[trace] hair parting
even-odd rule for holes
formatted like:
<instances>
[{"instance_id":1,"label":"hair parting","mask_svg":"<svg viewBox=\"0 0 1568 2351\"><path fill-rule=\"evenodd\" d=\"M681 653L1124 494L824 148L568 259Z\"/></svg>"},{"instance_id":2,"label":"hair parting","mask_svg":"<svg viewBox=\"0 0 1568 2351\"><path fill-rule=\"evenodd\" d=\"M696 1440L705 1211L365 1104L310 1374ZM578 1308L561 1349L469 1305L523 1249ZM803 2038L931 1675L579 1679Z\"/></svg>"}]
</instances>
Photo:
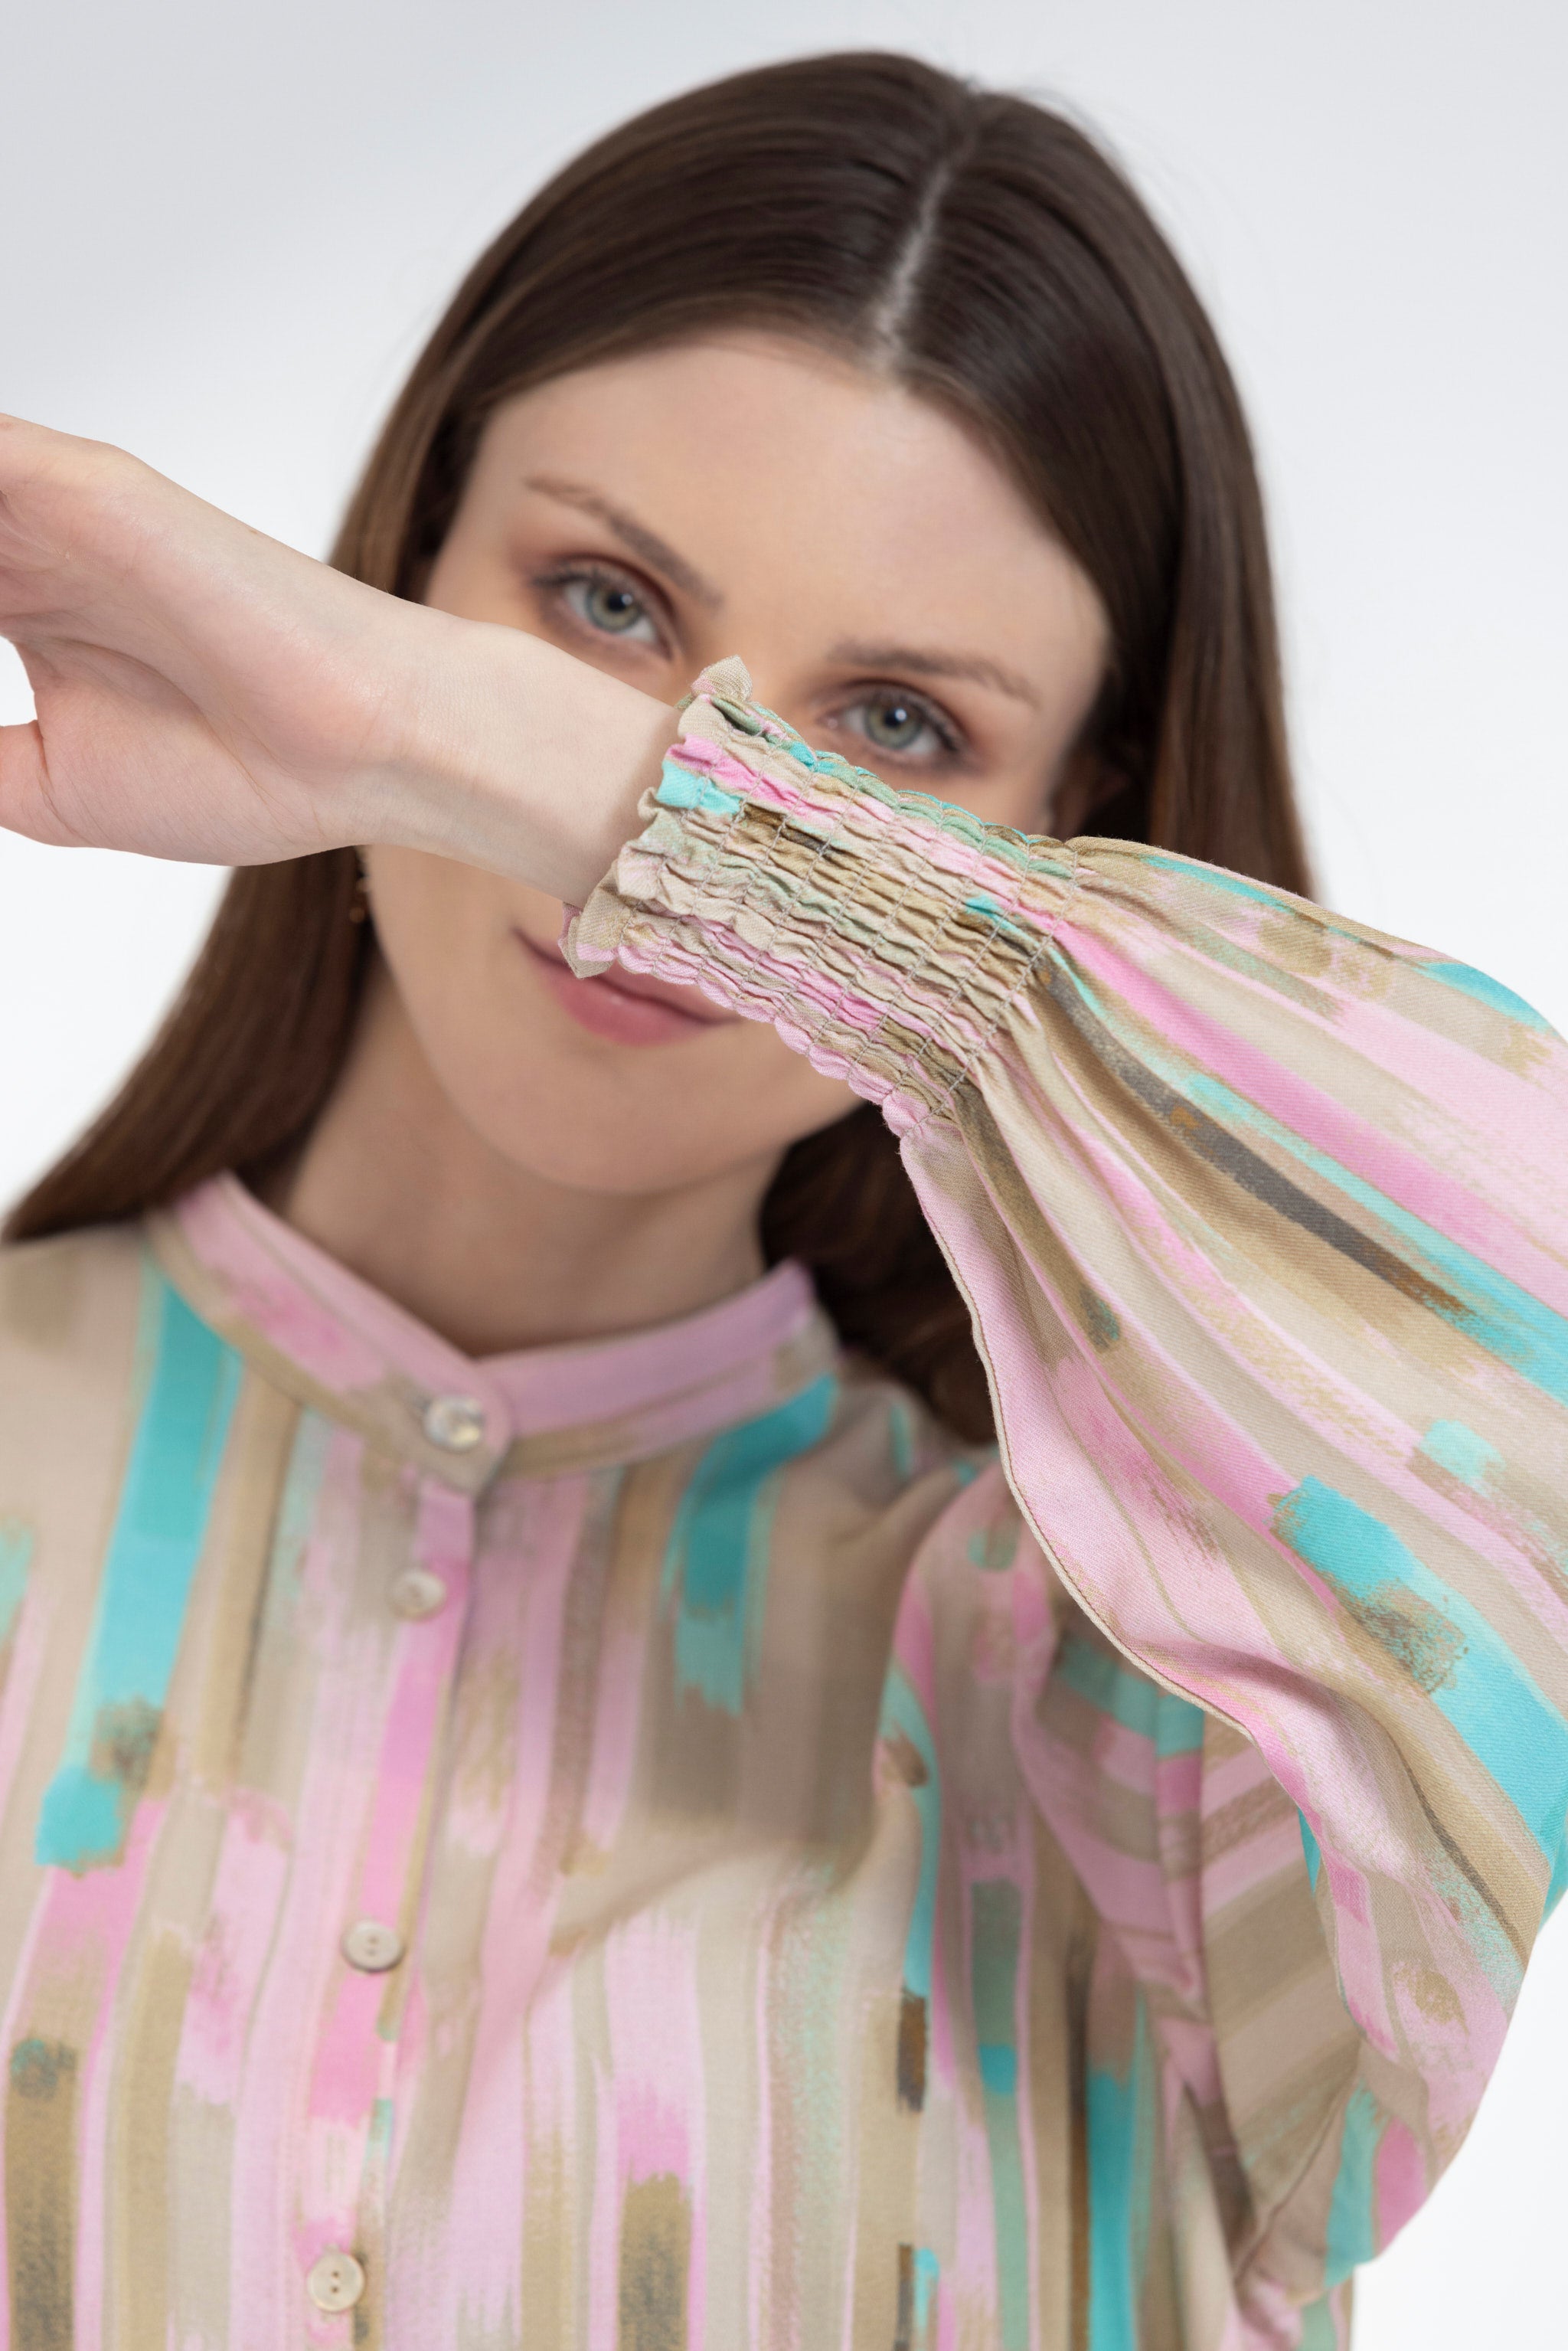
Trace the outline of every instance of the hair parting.
<instances>
[{"instance_id":1,"label":"hair parting","mask_svg":"<svg viewBox=\"0 0 1568 2351\"><path fill-rule=\"evenodd\" d=\"M657 106L600 140L543 188L475 265L412 371L350 502L332 560L354 578L416 600L450 523L485 423L503 401L592 362L745 324L806 336L892 372L975 431L1092 580L1111 622L1108 679L1076 752L1092 783L1097 831L1147 841L1304 893L1309 876L1291 794L1267 539L1249 440L1231 376L1195 293L1137 194L1088 136L1059 114L894 54L838 54L746 71ZM141 1213L227 1167L257 1183L298 1148L338 1079L356 1019L374 925L349 919L360 899L353 851L236 872L179 999L114 1101L11 1213L6 1234L23 1239ZM904 1381L965 1436L987 1434L990 1407L966 1310L882 1120L863 1107L789 1151L763 1207L765 1251L802 1259L846 1340Z\"/></svg>"}]
</instances>

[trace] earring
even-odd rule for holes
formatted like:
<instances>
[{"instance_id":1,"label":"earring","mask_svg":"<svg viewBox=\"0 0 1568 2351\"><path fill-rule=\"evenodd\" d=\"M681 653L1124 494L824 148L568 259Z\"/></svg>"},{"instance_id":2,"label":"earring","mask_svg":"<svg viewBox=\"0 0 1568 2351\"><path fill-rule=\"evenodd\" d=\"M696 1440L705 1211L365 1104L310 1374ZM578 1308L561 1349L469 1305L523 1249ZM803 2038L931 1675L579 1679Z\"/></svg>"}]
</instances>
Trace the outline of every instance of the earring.
<instances>
[{"instance_id":1,"label":"earring","mask_svg":"<svg viewBox=\"0 0 1568 2351\"><path fill-rule=\"evenodd\" d=\"M348 914L349 921L355 925L361 925L370 917L370 882L367 859L363 851L357 851L358 869L353 894Z\"/></svg>"}]
</instances>

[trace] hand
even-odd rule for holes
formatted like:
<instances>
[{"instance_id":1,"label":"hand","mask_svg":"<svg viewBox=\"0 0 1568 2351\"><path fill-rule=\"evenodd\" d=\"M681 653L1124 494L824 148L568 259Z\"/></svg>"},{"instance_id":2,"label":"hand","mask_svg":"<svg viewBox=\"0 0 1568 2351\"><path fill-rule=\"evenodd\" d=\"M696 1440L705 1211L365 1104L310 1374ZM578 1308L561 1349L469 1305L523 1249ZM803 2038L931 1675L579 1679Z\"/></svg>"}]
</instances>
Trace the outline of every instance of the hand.
<instances>
[{"instance_id":1,"label":"hand","mask_svg":"<svg viewBox=\"0 0 1568 2351\"><path fill-rule=\"evenodd\" d=\"M0 632L16 644L36 695L37 721L0 730L0 824L47 843L98 845L174 859L246 864L378 840L437 851L520 877L568 898L586 893L631 826L636 793L672 728L661 706L520 632L455 620L363 586L232 519L118 450L0 418Z\"/></svg>"}]
</instances>

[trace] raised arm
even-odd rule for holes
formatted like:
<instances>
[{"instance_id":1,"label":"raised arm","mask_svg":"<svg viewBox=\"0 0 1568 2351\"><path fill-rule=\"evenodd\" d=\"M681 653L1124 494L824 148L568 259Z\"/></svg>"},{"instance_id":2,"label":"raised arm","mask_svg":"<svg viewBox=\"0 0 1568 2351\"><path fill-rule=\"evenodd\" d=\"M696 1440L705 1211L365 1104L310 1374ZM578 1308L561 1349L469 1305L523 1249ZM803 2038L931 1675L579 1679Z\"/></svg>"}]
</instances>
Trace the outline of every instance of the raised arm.
<instances>
[{"instance_id":1,"label":"raised arm","mask_svg":"<svg viewBox=\"0 0 1568 2351\"><path fill-rule=\"evenodd\" d=\"M520 631L459 620L357 583L224 515L119 450L0 417L0 633L16 643L35 693L37 721L0 729L0 825L50 843L110 847L173 859L249 864L372 841L429 850L512 875L579 903L623 841L674 726L672 711Z\"/></svg>"}]
</instances>

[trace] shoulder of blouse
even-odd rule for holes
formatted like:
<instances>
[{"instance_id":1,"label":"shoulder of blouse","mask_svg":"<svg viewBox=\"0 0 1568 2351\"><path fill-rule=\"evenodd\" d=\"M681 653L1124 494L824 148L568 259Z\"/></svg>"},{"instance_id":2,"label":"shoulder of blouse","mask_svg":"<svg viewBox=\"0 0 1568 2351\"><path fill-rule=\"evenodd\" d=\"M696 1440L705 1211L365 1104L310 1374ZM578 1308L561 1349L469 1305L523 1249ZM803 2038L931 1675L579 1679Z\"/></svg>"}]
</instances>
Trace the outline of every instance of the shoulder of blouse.
<instances>
[{"instance_id":1,"label":"shoulder of blouse","mask_svg":"<svg viewBox=\"0 0 1568 2351\"><path fill-rule=\"evenodd\" d=\"M8 1243L0 1249L0 1361L28 1356L68 1357L91 1353L100 1343L106 1319L118 1320L136 1311L148 1254L140 1220L96 1225L37 1239Z\"/></svg>"}]
</instances>

